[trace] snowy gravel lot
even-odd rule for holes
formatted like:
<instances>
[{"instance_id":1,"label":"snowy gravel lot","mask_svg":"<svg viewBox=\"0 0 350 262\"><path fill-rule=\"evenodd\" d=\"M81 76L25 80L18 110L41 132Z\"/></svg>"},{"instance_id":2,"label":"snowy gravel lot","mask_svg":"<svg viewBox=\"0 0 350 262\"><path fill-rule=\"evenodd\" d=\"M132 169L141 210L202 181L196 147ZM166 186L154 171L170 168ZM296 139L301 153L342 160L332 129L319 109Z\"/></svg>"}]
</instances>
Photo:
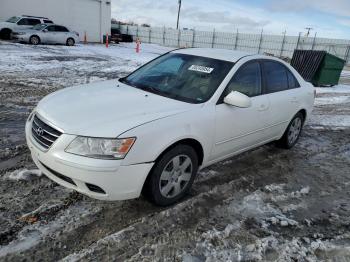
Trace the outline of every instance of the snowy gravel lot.
<instances>
[{"instance_id":1,"label":"snowy gravel lot","mask_svg":"<svg viewBox=\"0 0 350 262\"><path fill-rule=\"evenodd\" d=\"M128 201L114 202L101 202L64 188L49 180L37 170L31 160L24 139L24 124L27 116L41 98L54 91L68 86L121 77L137 67L169 49L155 45L143 44L141 54L135 54L134 44L121 44L107 49L101 45L79 45L71 48L63 46L32 46L0 42L0 261L162 261L350 261L350 86L342 85L330 88L317 88L317 96L314 113L306 126L298 144L291 150L281 150L270 144L225 161L201 171L188 198L174 206L166 208L155 207L142 198Z\"/></svg>"}]
</instances>

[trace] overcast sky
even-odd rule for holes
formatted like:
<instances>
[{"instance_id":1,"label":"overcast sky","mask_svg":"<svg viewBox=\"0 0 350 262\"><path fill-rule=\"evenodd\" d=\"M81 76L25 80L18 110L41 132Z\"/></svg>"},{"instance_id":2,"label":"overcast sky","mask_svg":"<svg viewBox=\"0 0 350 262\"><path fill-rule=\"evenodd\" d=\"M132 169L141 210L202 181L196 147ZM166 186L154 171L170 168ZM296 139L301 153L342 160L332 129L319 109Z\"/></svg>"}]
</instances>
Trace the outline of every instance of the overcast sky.
<instances>
[{"instance_id":1,"label":"overcast sky","mask_svg":"<svg viewBox=\"0 0 350 262\"><path fill-rule=\"evenodd\" d=\"M316 31L318 36L326 37L350 39L350 0L240 0L182 0L182 7L180 19L180 28L193 28L201 30L213 30L214 28L219 31L234 31L238 28L242 32L259 32L263 29L265 33L281 34L285 29L289 35L296 35L300 32L306 33L305 27L311 27L315 29L311 33L313 36ZM146 23L156 26L176 27L176 18L177 14L178 0L112 0L112 17L122 21L132 21L140 24Z\"/></svg>"}]
</instances>

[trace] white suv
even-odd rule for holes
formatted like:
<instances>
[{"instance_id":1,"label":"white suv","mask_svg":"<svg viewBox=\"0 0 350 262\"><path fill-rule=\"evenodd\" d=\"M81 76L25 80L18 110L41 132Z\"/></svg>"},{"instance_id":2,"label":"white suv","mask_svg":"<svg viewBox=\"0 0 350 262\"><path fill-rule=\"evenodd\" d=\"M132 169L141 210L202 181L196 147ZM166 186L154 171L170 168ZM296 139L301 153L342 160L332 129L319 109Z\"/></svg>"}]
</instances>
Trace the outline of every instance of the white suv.
<instances>
[{"instance_id":1,"label":"white suv","mask_svg":"<svg viewBox=\"0 0 350 262\"><path fill-rule=\"evenodd\" d=\"M11 38L11 34L12 32L17 30L30 28L38 24L49 24L54 23L49 19L44 17L40 17L23 15L21 16L15 16L10 18L6 21L4 22L0 22L0 39L9 39Z\"/></svg>"},{"instance_id":2,"label":"white suv","mask_svg":"<svg viewBox=\"0 0 350 262\"><path fill-rule=\"evenodd\" d=\"M125 78L63 89L45 97L31 114L26 124L26 139L34 161L44 174L61 185L71 188L94 198L106 200L120 200L138 197L142 192L158 205L167 205L176 202L189 191L198 170L232 156L275 140L284 148L291 148L297 142L303 125L312 110L314 99L314 87L305 81L291 66L276 58L259 55L253 55L230 50L191 48L173 51L159 57L138 69Z\"/></svg>"}]
</instances>

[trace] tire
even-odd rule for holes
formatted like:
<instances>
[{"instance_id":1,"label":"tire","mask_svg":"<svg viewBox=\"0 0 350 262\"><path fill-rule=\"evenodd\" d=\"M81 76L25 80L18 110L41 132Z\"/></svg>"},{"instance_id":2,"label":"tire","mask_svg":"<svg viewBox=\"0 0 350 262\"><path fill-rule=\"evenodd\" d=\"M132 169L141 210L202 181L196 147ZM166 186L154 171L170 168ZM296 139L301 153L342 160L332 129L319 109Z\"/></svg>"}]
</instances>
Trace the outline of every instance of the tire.
<instances>
[{"instance_id":1,"label":"tire","mask_svg":"<svg viewBox=\"0 0 350 262\"><path fill-rule=\"evenodd\" d=\"M2 29L0 32L0 39L5 40L10 40L11 38L11 36L12 30L5 28L6 29Z\"/></svg>"},{"instance_id":2,"label":"tire","mask_svg":"<svg viewBox=\"0 0 350 262\"><path fill-rule=\"evenodd\" d=\"M286 130L281 139L277 141L277 145L282 148L289 149L293 147L297 142L300 136L301 131L303 126L304 120L303 114L299 111L293 118L289 124Z\"/></svg>"},{"instance_id":3,"label":"tire","mask_svg":"<svg viewBox=\"0 0 350 262\"><path fill-rule=\"evenodd\" d=\"M198 170L198 157L194 149L187 145L182 145L180 144L171 149L161 156L156 162L149 175L144 188L143 195L157 205L162 206L167 206L176 202L182 198L187 194L191 187Z\"/></svg>"},{"instance_id":4,"label":"tire","mask_svg":"<svg viewBox=\"0 0 350 262\"><path fill-rule=\"evenodd\" d=\"M69 46L74 46L75 44L75 40L72 38L68 38L66 42L66 45Z\"/></svg>"},{"instance_id":5,"label":"tire","mask_svg":"<svg viewBox=\"0 0 350 262\"><path fill-rule=\"evenodd\" d=\"M40 38L37 36L31 36L29 40L30 44L35 45L41 44L40 43Z\"/></svg>"}]
</instances>

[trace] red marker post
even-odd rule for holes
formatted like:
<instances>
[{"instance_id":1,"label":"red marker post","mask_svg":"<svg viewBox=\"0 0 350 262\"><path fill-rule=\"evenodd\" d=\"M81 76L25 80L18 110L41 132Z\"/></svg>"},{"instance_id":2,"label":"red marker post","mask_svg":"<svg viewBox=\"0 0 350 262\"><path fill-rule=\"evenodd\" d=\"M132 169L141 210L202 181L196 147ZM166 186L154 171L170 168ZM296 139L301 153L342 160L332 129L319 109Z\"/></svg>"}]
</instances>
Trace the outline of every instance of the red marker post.
<instances>
[{"instance_id":1,"label":"red marker post","mask_svg":"<svg viewBox=\"0 0 350 262\"><path fill-rule=\"evenodd\" d=\"M139 53L140 51L140 42L139 38L137 38L136 43L136 53Z\"/></svg>"}]
</instances>

